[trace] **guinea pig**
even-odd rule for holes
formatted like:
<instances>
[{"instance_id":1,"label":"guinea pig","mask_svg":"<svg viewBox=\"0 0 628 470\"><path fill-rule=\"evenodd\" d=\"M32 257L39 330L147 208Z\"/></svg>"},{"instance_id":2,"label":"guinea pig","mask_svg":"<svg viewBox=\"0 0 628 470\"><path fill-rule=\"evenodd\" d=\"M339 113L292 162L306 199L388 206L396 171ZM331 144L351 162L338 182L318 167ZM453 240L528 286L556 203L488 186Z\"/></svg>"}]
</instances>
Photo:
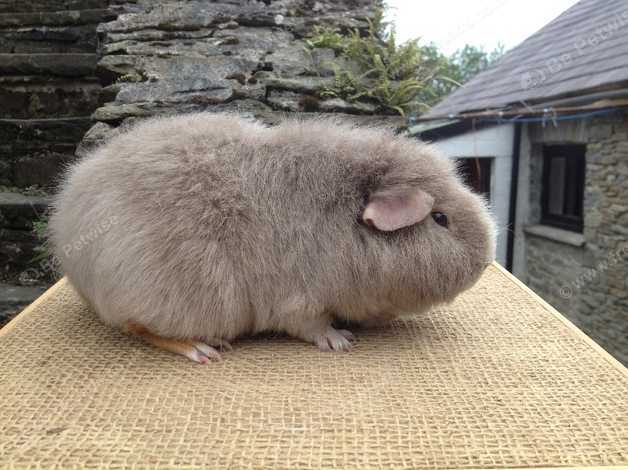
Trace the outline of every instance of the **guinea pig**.
<instances>
[{"instance_id":1,"label":"guinea pig","mask_svg":"<svg viewBox=\"0 0 628 470\"><path fill-rule=\"evenodd\" d=\"M484 200L463 185L452 162L428 146L385 129L359 128L333 120L289 121L271 128L230 115L202 113L147 120L115 137L70 168L55 199L49 225L51 247L69 281L105 323L136 333L152 344L202 363L221 358L217 349L230 348L229 342L238 337L265 331L282 332L315 344L320 350L345 351L351 349L353 334L333 327L334 321L374 325L448 301L475 283L495 255L495 227Z\"/></svg>"}]
</instances>

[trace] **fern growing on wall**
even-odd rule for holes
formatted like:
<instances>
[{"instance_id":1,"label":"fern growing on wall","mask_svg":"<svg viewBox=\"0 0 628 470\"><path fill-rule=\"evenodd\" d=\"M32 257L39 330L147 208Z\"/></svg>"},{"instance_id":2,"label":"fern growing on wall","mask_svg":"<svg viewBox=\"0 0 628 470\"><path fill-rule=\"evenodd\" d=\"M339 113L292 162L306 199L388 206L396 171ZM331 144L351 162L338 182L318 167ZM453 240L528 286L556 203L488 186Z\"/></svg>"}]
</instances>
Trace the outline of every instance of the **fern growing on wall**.
<instances>
[{"instance_id":1,"label":"fern growing on wall","mask_svg":"<svg viewBox=\"0 0 628 470\"><path fill-rule=\"evenodd\" d=\"M356 29L345 35L328 28L316 28L312 37L308 39L308 45L312 48L329 48L334 50L337 56L343 59L344 67L334 66L334 83L324 89L320 96L338 98L351 102L359 100L371 102L379 107L379 112L403 115L429 106L418 99L421 91L425 89L434 77L425 63L417 39L398 45L394 28L389 29L387 24L383 20L383 9L376 11L374 19L369 21L369 28L365 35Z\"/></svg>"}]
</instances>

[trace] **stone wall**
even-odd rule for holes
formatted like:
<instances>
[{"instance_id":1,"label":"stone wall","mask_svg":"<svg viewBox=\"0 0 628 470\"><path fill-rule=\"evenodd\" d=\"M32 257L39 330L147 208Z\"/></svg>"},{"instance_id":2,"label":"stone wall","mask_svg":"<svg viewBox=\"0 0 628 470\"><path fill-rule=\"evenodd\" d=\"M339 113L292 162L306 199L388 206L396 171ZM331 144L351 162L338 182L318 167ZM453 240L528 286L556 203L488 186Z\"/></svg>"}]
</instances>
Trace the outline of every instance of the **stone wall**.
<instances>
[{"instance_id":1,"label":"stone wall","mask_svg":"<svg viewBox=\"0 0 628 470\"><path fill-rule=\"evenodd\" d=\"M94 73L98 58L96 26L110 16L105 0L90 0L67 2L44 1L22 2L6 0L0 3L0 103L0 185L21 188L35 186L50 188L61 165L73 157L75 147L90 126L90 116L97 106L101 87Z\"/></svg>"},{"instance_id":2,"label":"stone wall","mask_svg":"<svg viewBox=\"0 0 628 470\"><path fill-rule=\"evenodd\" d=\"M365 104L351 104L339 99L322 99L319 93L333 81L333 67L344 65L331 49L310 49L304 39L318 26L329 26L345 31L356 29L365 31L368 26L367 19L373 16L375 4L373 0L316 1L306 0L270 0L262 1L233 0L220 2L140 0L136 3L125 3L116 6L119 15L116 20L101 24L98 30L104 56L98 66L98 75L106 86L105 94L110 100L92 115L98 123L87 136L83 150L113 132L119 126L147 116L196 111L231 111L272 124L295 112L304 113L305 117L331 112L341 113L361 122L388 120L399 126L404 122L401 118L374 116L375 108Z\"/></svg>"},{"instance_id":3,"label":"stone wall","mask_svg":"<svg viewBox=\"0 0 628 470\"><path fill-rule=\"evenodd\" d=\"M628 365L628 114L619 112L606 116L571 122L560 122L558 126L534 124L527 127L527 143L523 146L529 150L529 206L522 216L526 219L525 247L526 267L522 276L524 281L541 296L569 318L600 344L624 363ZM540 226L540 214L542 162L542 144L587 144L584 207L584 229L582 235Z\"/></svg>"},{"instance_id":4,"label":"stone wall","mask_svg":"<svg viewBox=\"0 0 628 470\"><path fill-rule=\"evenodd\" d=\"M41 253L41 241L33 231L33 222L45 215L48 200L47 196L54 187L62 167L74 159L75 148L91 125L91 114L98 107L101 87L95 72L97 61L97 25L113 17L106 0L0 0L0 127L0 325L6 316L33 300L52 278L50 269L42 269L37 258Z\"/></svg>"}]
</instances>

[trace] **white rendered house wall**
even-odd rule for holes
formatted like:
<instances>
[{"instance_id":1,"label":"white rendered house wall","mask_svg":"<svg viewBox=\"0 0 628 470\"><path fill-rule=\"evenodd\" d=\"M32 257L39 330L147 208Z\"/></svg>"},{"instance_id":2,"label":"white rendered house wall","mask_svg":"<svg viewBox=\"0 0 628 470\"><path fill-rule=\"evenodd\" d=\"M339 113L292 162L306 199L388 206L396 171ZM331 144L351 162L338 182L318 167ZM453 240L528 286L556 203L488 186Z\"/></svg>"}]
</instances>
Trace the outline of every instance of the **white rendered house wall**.
<instances>
[{"instance_id":1,"label":"white rendered house wall","mask_svg":"<svg viewBox=\"0 0 628 470\"><path fill-rule=\"evenodd\" d=\"M497 251L497 260L501 265L506 265L508 232L510 228L508 224L511 183L511 175L514 132L514 124L504 124L493 127L470 132L435 142L434 145L450 158L492 158L490 185L490 205L496 217L498 226Z\"/></svg>"}]
</instances>

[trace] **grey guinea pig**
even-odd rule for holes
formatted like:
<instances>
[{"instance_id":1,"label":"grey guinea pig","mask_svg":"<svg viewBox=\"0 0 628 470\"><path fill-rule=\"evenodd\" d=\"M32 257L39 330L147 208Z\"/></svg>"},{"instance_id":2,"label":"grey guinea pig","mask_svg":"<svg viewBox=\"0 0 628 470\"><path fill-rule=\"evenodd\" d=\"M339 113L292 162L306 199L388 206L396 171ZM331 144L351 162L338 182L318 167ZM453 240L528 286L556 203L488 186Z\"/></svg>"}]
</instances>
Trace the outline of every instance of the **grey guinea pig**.
<instances>
[{"instance_id":1,"label":"grey guinea pig","mask_svg":"<svg viewBox=\"0 0 628 470\"><path fill-rule=\"evenodd\" d=\"M284 332L317 345L321 350L349 350L353 336L349 331L333 328L333 320L371 324L388 321L401 314L418 312L451 299L476 281L495 255L495 226L483 200L462 184L452 163L429 146L382 129L360 129L332 120L292 121L270 128L229 115L201 113L148 120L109 141L70 169L55 200L49 226L50 242L63 270L74 287L106 323L138 334L154 345L203 363L220 358L217 347L227 347L235 337L266 331Z\"/></svg>"}]
</instances>

